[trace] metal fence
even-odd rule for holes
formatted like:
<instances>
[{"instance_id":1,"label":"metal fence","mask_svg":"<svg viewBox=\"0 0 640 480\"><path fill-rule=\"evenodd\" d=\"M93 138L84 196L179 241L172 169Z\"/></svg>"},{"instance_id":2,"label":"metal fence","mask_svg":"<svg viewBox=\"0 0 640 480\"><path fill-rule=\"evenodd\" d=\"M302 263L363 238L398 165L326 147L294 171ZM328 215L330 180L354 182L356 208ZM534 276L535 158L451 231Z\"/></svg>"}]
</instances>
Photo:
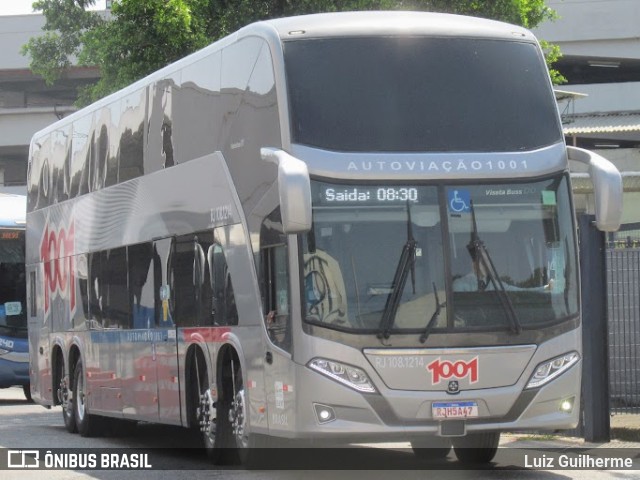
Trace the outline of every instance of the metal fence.
<instances>
[{"instance_id":1,"label":"metal fence","mask_svg":"<svg viewBox=\"0 0 640 480\"><path fill-rule=\"evenodd\" d=\"M607 269L608 306L610 408L612 413L640 413L640 233L638 224L623 226L620 232L608 239L606 255Z\"/></svg>"}]
</instances>

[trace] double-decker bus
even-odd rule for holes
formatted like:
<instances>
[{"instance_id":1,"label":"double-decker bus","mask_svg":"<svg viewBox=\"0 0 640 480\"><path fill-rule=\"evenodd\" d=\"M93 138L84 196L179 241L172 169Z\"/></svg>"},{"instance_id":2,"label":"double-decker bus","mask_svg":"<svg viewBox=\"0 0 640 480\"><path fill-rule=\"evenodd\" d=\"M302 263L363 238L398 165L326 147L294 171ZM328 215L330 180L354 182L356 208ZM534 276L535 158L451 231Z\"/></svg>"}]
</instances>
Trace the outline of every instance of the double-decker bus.
<instances>
[{"instance_id":1,"label":"double-decker bus","mask_svg":"<svg viewBox=\"0 0 640 480\"><path fill-rule=\"evenodd\" d=\"M6 388L14 386L22 386L27 400L31 401L31 394L29 384L29 357L27 335L27 324L25 260L26 197L22 195L0 194L0 388Z\"/></svg>"},{"instance_id":2,"label":"double-decker bus","mask_svg":"<svg viewBox=\"0 0 640 480\"><path fill-rule=\"evenodd\" d=\"M551 84L540 47L529 30L493 21L432 13L362 12L292 17L253 24L36 133L31 144L28 181L27 261L32 391L37 403L61 406L67 430L85 435L100 435L107 417L110 425L143 420L196 428L213 460L221 463L235 449L246 463L276 438L338 443L401 440L410 442L417 455L439 457L454 449L460 461L489 461L495 454L501 430L572 428L578 423L581 367L580 293L576 236L568 158L590 164L598 227L607 230L618 228L621 206L621 176L606 159L565 145Z\"/></svg>"}]
</instances>

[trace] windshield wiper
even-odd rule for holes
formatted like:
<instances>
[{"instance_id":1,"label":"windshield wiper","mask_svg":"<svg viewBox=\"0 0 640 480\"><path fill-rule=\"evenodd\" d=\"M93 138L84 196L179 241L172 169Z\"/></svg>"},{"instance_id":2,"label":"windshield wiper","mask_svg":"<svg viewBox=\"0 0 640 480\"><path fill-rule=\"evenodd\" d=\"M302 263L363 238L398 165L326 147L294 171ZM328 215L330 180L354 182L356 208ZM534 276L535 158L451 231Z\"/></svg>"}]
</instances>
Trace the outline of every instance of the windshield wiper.
<instances>
[{"instance_id":1,"label":"windshield wiper","mask_svg":"<svg viewBox=\"0 0 640 480\"><path fill-rule=\"evenodd\" d=\"M394 321L406 283L407 277L410 269L413 289L413 293L415 293L415 256L417 243L413 236L411 215L408 201L407 203L407 242L404 244L399 262L396 269L392 283L390 292L387 298L380 323L378 337L380 339L388 339L390 335L390 331Z\"/></svg>"},{"instance_id":2,"label":"windshield wiper","mask_svg":"<svg viewBox=\"0 0 640 480\"><path fill-rule=\"evenodd\" d=\"M430 334L432 329L440 315L441 308L445 306L446 302L440 303L435 282L433 282L433 287L436 304L436 307L430 319L421 335L419 340L421 343L425 343Z\"/></svg>"},{"instance_id":3,"label":"windshield wiper","mask_svg":"<svg viewBox=\"0 0 640 480\"><path fill-rule=\"evenodd\" d=\"M492 259L484 243L479 236L477 227L475 211L472 199L470 205L472 220L472 227L471 238L467 248L475 265L479 264L484 272L488 275L496 293L504 310L512 330L515 334L519 334L522 329L521 324L519 320L510 298L492 260ZM478 277L478 284L480 284L480 269L476 267L476 274Z\"/></svg>"}]
</instances>

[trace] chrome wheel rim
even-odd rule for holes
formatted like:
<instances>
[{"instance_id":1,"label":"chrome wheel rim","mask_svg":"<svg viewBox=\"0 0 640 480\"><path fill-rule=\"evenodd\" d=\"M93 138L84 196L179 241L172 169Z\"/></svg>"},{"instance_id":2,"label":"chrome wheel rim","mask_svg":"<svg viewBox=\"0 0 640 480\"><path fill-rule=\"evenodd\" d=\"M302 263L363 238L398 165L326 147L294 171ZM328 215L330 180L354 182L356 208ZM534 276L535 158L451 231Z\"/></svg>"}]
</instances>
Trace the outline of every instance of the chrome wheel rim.
<instances>
[{"instance_id":1,"label":"chrome wheel rim","mask_svg":"<svg viewBox=\"0 0 640 480\"><path fill-rule=\"evenodd\" d=\"M200 429L209 445L214 445L216 433L216 414L213 400L210 389L206 389L200 396L200 403L197 412Z\"/></svg>"},{"instance_id":2,"label":"chrome wheel rim","mask_svg":"<svg viewBox=\"0 0 640 480\"><path fill-rule=\"evenodd\" d=\"M59 393L58 397L62 407L63 411L66 416L71 416L72 414L73 405L70 399L72 395L68 388L67 384L66 377L61 380L60 385Z\"/></svg>"},{"instance_id":3,"label":"chrome wheel rim","mask_svg":"<svg viewBox=\"0 0 640 480\"><path fill-rule=\"evenodd\" d=\"M249 438L246 429L246 406L244 389L240 389L236 394L230 412L230 419L234 436L235 437L237 446L243 448L247 448L249 444Z\"/></svg>"}]
</instances>

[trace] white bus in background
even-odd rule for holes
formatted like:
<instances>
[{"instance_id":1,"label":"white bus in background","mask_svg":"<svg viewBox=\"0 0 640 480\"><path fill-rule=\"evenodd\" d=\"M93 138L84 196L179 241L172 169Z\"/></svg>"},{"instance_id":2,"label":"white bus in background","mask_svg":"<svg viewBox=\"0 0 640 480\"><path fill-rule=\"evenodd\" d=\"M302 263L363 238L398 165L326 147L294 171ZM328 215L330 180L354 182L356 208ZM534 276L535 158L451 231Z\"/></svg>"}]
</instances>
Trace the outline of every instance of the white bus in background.
<instances>
[{"instance_id":1,"label":"white bus in background","mask_svg":"<svg viewBox=\"0 0 640 480\"><path fill-rule=\"evenodd\" d=\"M29 162L27 252L32 390L37 403L62 406L67 430L85 435L100 435L105 422L127 424L141 420L198 428L211 457L219 463L235 448L246 462L277 438L336 443L409 440L418 456L446 456L452 446L461 462L491 461L502 431L572 429L578 423L581 373L581 320L576 235L567 158L589 162L596 195L597 225L606 231L618 228L621 206L621 176L604 158L566 146L541 48L530 32L515 26L480 19L428 13L372 12L313 15L260 22L249 26L48 127L33 137Z\"/></svg>"}]
</instances>

